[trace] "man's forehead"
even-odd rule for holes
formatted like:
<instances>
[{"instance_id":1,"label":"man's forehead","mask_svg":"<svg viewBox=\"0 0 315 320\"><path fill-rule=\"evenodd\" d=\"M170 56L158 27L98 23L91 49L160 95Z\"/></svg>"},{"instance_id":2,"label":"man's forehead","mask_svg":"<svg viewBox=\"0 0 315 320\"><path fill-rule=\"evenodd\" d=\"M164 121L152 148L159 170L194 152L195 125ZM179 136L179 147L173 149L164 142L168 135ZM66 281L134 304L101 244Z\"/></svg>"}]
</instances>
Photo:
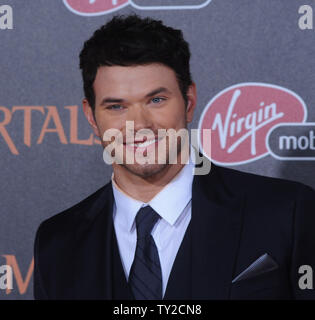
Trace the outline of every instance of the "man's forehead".
<instances>
[{"instance_id":1,"label":"man's forehead","mask_svg":"<svg viewBox=\"0 0 315 320\"><path fill-rule=\"evenodd\" d=\"M162 64L153 63L155 64L140 65L130 66L102 66L98 68L96 76L96 80L98 79L111 78L114 82L117 78L117 80L121 81L125 79L134 78L141 80L160 79L161 77L166 80L169 78L176 78L174 71L170 68ZM150 74L150 79L146 77ZM164 77L167 76L167 78Z\"/></svg>"},{"instance_id":2,"label":"man's forehead","mask_svg":"<svg viewBox=\"0 0 315 320\"><path fill-rule=\"evenodd\" d=\"M140 66L105 66L99 67L94 84L94 89L105 93L119 95L134 93L145 96L149 93L159 88L166 88L169 92L173 91L177 85L177 80L173 70L163 65L153 64Z\"/></svg>"}]
</instances>

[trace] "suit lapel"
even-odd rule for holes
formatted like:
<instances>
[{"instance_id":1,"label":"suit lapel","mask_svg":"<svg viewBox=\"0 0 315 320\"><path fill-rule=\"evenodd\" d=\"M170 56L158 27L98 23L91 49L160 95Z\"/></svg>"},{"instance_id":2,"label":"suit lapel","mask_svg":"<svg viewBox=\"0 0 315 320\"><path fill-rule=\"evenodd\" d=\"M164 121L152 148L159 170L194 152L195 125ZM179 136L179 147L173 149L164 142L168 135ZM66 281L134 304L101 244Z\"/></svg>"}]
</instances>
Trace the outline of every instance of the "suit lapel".
<instances>
[{"instance_id":1,"label":"suit lapel","mask_svg":"<svg viewBox=\"0 0 315 320\"><path fill-rule=\"evenodd\" d=\"M235 196L229 189L229 187L223 180L220 174L220 168L212 164L211 170L209 174L204 176L194 176L192 196L192 218L191 222L192 226L192 299L228 299L232 279L236 260L241 231L242 221L242 209L244 198L242 195Z\"/></svg>"},{"instance_id":2,"label":"suit lapel","mask_svg":"<svg viewBox=\"0 0 315 320\"><path fill-rule=\"evenodd\" d=\"M83 216L77 224L75 261L74 265L75 273L75 283L76 287L74 293L78 299L112 299L112 248L114 237L114 232L112 215L113 209L113 197L111 183L109 183L88 202Z\"/></svg>"}]
</instances>

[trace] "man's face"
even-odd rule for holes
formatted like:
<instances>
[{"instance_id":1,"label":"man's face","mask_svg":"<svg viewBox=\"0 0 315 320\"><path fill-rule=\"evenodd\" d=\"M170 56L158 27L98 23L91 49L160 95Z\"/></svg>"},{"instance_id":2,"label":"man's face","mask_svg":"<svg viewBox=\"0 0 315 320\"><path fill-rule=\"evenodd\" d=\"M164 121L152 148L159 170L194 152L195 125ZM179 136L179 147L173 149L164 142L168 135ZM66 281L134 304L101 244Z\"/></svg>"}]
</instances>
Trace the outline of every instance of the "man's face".
<instances>
[{"instance_id":1,"label":"man's face","mask_svg":"<svg viewBox=\"0 0 315 320\"><path fill-rule=\"evenodd\" d=\"M196 92L195 85L190 86L187 94L188 100L187 109L179 87L177 79L173 70L164 65L154 63L146 65L123 67L125 66L103 66L98 69L94 83L95 103L94 119L93 112L86 99L83 100L84 112L96 135L101 137L104 148L112 141L103 141L104 132L109 129L118 129L122 134L123 141L120 141L123 153L116 151L115 155L116 159L121 159L121 166L129 172L141 177L149 177L167 168L169 159L166 155L165 164L158 163L159 152L158 145L164 142L166 147L166 154L168 156L170 147L178 155L181 150L181 143L172 143L168 137L157 140L159 128L167 130L171 128L178 130L187 127L187 122L191 122L196 102ZM136 163L130 164L126 163L126 154L134 154L140 150L142 155L150 157L151 153L155 161L145 164ZM133 121L135 133L131 136L134 141L130 141L130 137L127 133L126 121ZM147 139L152 140L152 144L141 144L134 146L128 142L140 143ZM144 133L150 129L155 135L148 138ZM135 137L139 129L143 133ZM113 163L114 170L119 164Z\"/></svg>"}]
</instances>

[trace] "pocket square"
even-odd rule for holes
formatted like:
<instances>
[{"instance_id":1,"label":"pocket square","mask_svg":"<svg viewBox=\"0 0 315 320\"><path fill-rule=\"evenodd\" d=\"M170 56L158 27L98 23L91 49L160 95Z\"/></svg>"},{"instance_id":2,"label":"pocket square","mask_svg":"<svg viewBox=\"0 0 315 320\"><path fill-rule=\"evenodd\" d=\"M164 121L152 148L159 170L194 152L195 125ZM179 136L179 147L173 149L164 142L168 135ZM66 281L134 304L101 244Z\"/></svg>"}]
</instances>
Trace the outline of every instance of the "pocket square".
<instances>
[{"instance_id":1,"label":"pocket square","mask_svg":"<svg viewBox=\"0 0 315 320\"><path fill-rule=\"evenodd\" d=\"M232 284L238 281L250 278L278 268L278 264L266 253L265 253L256 260L247 268L232 280Z\"/></svg>"}]
</instances>

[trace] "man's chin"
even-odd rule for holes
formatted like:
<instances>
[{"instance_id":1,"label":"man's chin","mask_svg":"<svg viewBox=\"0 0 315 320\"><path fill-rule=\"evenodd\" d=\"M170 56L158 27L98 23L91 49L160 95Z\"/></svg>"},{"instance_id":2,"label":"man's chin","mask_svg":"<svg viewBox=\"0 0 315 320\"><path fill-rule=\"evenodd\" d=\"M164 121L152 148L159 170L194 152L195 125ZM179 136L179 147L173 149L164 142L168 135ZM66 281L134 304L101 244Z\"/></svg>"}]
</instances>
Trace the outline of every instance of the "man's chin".
<instances>
[{"instance_id":1,"label":"man's chin","mask_svg":"<svg viewBox=\"0 0 315 320\"><path fill-rule=\"evenodd\" d=\"M155 176L155 175L160 173L165 170L170 165L168 164L144 164L146 165L138 164L122 164L121 166L123 167L131 173L138 176L142 178L147 178Z\"/></svg>"}]
</instances>

